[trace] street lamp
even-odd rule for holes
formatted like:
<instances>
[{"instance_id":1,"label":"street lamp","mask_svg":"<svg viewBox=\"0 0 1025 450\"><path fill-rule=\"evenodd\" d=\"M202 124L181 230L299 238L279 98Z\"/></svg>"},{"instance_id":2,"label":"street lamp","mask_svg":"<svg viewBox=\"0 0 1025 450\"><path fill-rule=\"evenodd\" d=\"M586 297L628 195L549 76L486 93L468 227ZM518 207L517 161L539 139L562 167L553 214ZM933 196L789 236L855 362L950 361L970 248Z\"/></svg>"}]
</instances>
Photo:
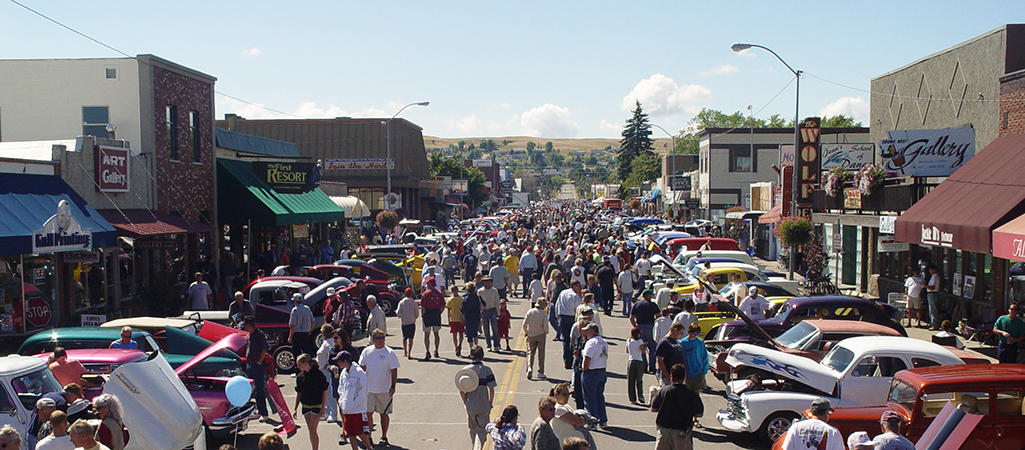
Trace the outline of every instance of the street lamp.
<instances>
[{"instance_id":1,"label":"street lamp","mask_svg":"<svg viewBox=\"0 0 1025 450\"><path fill-rule=\"evenodd\" d=\"M788 63L772 50L767 47L755 44L736 43L730 47L735 52L740 52L749 49L753 47L760 48L769 52L773 55L781 62L795 75L796 79L794 134L795 168L794 166L792 181L792 193L790 213L791 217L796 216L796 206L798 194L796 162L796 157L799 151L799 98L800 78L802 71L793 69ZM795 259L795 250L791 249L789 261L789 278L793 279Z\"/></svg>"},{"instance_id":2,"label":"street lamp","mask_svg":"<svg viewBox=\"0 0 1025 450\"><path fill-rule=\"evenodd\" d=\"M675 165L675 157L671 156L675 153L676 139L676 135L671 134L665 129L663 127L656 124L650 124L653 126L661 130L672 138L672 148L667 154L667 158L671 159L672 163L672 170L669 177L669 187L672 188L672 179L676 176ZM673 187L673 195L674 193L673 203L678 209L678 199L676 190Z\"/></svg>"},{"instance_id":3,"label":"street lamp","mask_svg":"<svg viewBox=\"0 0 1025 450\"><path fill-rule=\"evenodd\" d=\"M425 107L429 105L429 101L425 101L423 102L416 102L405 105L389 119L386 122L386 129L387 151L386 161L387 181L387 191L385 197L385 210L391 210L389 198L392 193L391 172L391 140L390 127L391 123L402 111L411 106L423 106Z\"/></svg>"}]
</instances>

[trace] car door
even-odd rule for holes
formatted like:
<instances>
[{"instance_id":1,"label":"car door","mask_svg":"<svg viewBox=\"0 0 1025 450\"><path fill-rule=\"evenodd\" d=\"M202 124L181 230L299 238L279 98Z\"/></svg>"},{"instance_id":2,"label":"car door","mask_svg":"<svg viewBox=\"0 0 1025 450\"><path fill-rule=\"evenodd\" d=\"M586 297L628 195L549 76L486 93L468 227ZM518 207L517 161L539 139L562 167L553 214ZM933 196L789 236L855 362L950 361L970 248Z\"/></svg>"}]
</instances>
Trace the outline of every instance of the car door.
<instances>
[{"instance_id":1,"label":"car door","mask_svg":"<svg viewBox=\"0 0 1025 450\"><path fill-rule=\"evenodd\" d=\"M26 432L26 426L23 420L19 418L19 415L28 415L29 411L19 411L19 402L16 402L15 397L11 395L8 389L6 380L1 383L0 390L0 426L9 425L15 428L20 434L24 436Z\"/></svg>"},{"instance_id":2,"label":"car door","mask_svg":"<svg viewBox=\"0 0 1025 450\"><path fill-rule=\"evenodd\" d=\"M908 364L903 357L896 355L863 355L859 361L849 367L841 382L841 397L848 400L864 406L885 404L892 376L897 372L908 368Z\"/></svg>"}]
</instances>

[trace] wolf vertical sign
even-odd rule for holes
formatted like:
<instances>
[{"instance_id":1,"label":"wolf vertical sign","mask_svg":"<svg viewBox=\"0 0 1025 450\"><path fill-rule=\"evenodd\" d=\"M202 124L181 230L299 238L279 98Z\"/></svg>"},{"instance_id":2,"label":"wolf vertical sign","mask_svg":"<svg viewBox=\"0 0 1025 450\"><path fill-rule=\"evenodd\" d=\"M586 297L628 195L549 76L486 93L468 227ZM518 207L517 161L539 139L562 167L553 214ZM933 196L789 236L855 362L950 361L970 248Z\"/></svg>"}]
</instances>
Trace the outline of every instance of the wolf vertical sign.
<instances>
[{"instance_id":1,"label":"wolf vertical sign","mask_svg":"<svg viewBox=\"0 0 1025 450\"><path fill-rule=\"evenodd\" d=\"M796 173L798 177L797 186L797 207L812 207L812 192L820 185L821 156L820 149L820 118L816 117L805 118L799 127L799 147L796 155Z\"/></svg>"}]
</instances>

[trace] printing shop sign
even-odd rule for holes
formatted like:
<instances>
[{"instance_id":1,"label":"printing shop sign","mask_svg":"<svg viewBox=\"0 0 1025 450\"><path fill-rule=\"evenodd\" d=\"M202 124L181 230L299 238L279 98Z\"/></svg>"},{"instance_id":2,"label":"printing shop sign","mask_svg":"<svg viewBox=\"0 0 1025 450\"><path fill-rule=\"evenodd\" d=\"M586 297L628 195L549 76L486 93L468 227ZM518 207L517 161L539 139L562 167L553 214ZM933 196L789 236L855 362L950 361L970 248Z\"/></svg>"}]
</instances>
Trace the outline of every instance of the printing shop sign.
<instances>
[{"instance_id":1,"label":"printing shop sign","mask_svg":"<svg viewBox=\"0 0 1025 450\"><path fill-rule=\"evenodd\" d=\"M43 223L41 230L32 233L32 252L38 254L71 251L90 250L92 246L92 236L91 229L83 229L80 223L72 214L70 202L63 199L58 202L56 213Z\"/></svg>"},{"instance_id":2,"label":"printing shop sign","mask_svg":"<svg viewBox=\"0 0 1025 450\"><path fill-rule=\"evenodd\" d=\"M887 138L880 140L878 146L885 170L889 172L895 172L900 176L928 177L933 176L940 177L949 176L975 154L975 134L973 128L958 128L956 129L912 130L887 131Z\"/></svg>"}]
</instances>

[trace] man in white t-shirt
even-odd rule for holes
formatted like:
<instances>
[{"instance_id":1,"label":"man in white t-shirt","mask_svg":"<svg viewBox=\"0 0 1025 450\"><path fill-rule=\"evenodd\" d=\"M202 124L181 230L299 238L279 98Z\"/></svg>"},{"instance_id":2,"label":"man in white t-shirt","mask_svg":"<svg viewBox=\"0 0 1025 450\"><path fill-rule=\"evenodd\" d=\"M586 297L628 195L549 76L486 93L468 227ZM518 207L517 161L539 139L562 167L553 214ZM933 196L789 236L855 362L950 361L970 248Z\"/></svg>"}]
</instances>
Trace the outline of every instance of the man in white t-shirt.
<instances>
[{"instance_id":1,"label":"man in white t-shirt","mask_svg":"<svg viewBox=\"0 0 1025 450\"><path fill-rule=\"evenodd\" d=\"M810 449L827 450L844 450L843 438L838 430L827 423L833 410L828 399L819 397L813 401L810 410L813 417L810 419L794 422L787 431L781 447L785 450L806 450Z\"/></svg>"},{"instance_id":2,"label":"man in white t-shirt","mask_svg":"<svg viewBox=\"0 0 1025 450\"><path fill-rule=\"evenodd\" d=\"M766 298L759 294L757 286L750 286L748 289L748 295L741 303L739 309L745 313L750 318L753 320L765 320L766 312L769 309L770 305Z\"/></svg>"},{"instance_id":3,"label":"man in white t-shirt","mask_svg":"<svg viewBox=\"0 0 1025 450\"><path fill-rule=\"evenodd\" d=\"M358 363L366 373L368 390L367 405L367 418L371 429L373 429L373 413L380 413L382 437L380 441L381 445L388 445L387 437L393 405L393 399L397 382L397 371L400 366L398 358L391 348L385 345L385 333L379 329L372 331L371 338L373 345L365 348L360 355Z\"/></svg>"},{"instance_id":4,"label":"man in white t-shirt","mask_svg":"<svg viewBox=\"0 0 1025 450\"><path fill-rule=\"evenodd\" d=\"M189 305L190 310L197 311L203 311L208 310L213 298L213 292L210 286L204 281L202 272L195 272L195 281L188 287L187 300L186 304Z\"/></svg>"},{"instance_id":5,"label":"man in white t-shirt","mask_svg":"<svg viewBox=\"0 0 1025 450\"><path fill-rule=\"evenodd\" d=\"M68 423L66 414L60 411L54 411L50 416L49 423L53 432L37 443L35 447L36 450L74 450L76 446L71 442L70 437L67 433Z\"/></svg>"},{"instance_id":6,"label":"man in white t-shirt","mask_svg":"<svg viewBox=\"0 0 1025 450\"><path fill-rule=\"evenodd\" d=\"M651 279L651 263L648 258L649 254L645 250L634 266L638 279L638 284L643 287L645 282Z\"/></svg>"},{"instance_id":7,"label":"man in white t-shirt","mask_svg":"<svg viewBox=\"0 0 1025 450\"><path fill-rule=\"evenodd\" d=\"M585 409L599 421L599 428L608 429L608 419L606 409L604 389L607 381L608 345L604 339L599 335L599 327L592 322L583 326L581 331L587 340L582 351L583 358L581 380Z\"/></svg>"},{"instance_id":8,"label":"man in white t-shirt","mask_svg":"<svg viewBox=\"0 0 1025 450\"><path fill-rule=\"evenodd\" d=\"M923 278L920 275L919 268L912 268L912 273L905 281L904 285L906 289L905 300L907 307L910 312L908 319L908 326L911 326L911 317L917 318L917 326L921 328L924 314L922 299L922 292L925 285Z\"/></svg>"},{"instance_id":9,"label":"man in white t-shirt","mask_svg":"<svg viewBox=\"0 0 1025 450\"><path fill-rule=\"evenodd\" d=\"M656 303L660 310L669 307L670 299L672 292L676 292L674 288L675 284L673 281L667 281L666 286L659 289L656 294Z\"/></svg>"}]
</instances>

